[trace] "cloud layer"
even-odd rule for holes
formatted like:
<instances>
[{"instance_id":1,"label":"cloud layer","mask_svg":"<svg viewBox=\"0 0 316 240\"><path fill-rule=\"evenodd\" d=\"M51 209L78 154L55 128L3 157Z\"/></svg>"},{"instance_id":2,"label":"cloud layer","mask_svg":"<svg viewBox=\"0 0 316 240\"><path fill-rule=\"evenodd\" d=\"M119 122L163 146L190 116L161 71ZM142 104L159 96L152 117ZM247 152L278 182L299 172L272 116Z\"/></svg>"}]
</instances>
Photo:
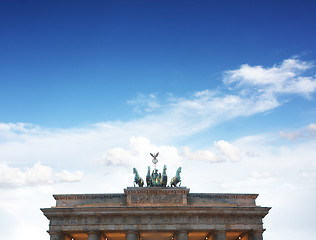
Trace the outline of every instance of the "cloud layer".
<instances>
[{"instance_id":1,"label":"cloud layer","mask_svg":"<svg viewBox=\"0 0 316 240\"><path fill-rule=\"evenodd\" d=\"M302 61L296 58L285 59L280 65L274 65L273 67L251 66L247 64L242 65L239 69L226 71L224 81L225 84L239 88L244 87L253 87L258 93L265 94L285 94L283 93L300 94L309 97L316 89L316 79L312 76L304 76L305 72L315 67L312 63Z\"/></svg>"},{"instance_id":2,"label":"cloud layer","mask_svg":"<svg viewBox=\"0 0 316 240\"><path fill-rule=\"evenodd\" d=\"M304 128L296 131L288 132L281 131L280 134L280 136L286 138L290 140L294 140L302 138L311 138L315 136L316 136L316 123L311 123L311 124Z\"/></svg>"},{"instance_id":3,"label":"cloud layer","mask_svg":"<svg viewBox=\"0 0 316 240\"><path fill-rule=\"evenodd\" d=\"M151 93L147 96L141 94L135 99L128 102L134 105L138 112L145 112L149 113L142 118L128 123L138 130L145 128L150 135L155 135L159 131L160 134L165 132L176 137L193 134L199 132L223 122L239 117L249 116L260 113L264 113L284 104L283 98L292 94L298 94L310 99L316 90L316 81L314 73L315 67L313 63L300 60L296 58L290 58L277 65L270 67L242 65L237 69L225 71L223 80L225 91L213 90L208 89L192 93L192 95L186 98L171 96L167 97L164 101L159 102L159 96L155 93ZM152 109L159 109L159 111L153 113ZM123 124L119 126L124 128L128 127ZM141 135L149 137L149 135L141 134Z\"/></svg>"},{"instance_id":4,"label":"cloud layer","mask_svg":"<svg viewBox=\"0 0 316 240\"><path fill-rule=\"evenodd\" d=\"M82 171L69 172L65 170L60 173L55 173L51 167L42 165L40 162L34 164L31 168L27 168L23 171L21 168L13 167L8 166L6 163L2 162L0 164L0 187L8 188L9 187L21 187L39 185L50 184L58 182L73 182L80 181L84 176L84 172Z\"/></svg>"},{"instance_id":5,"label":"cloud layer","mask_svg":"<svg viewBox=\"0 0 316 240\"><path fill-rule=\"evenodd\" d=\"M227 160L234 162L237 162L241 160L241 150L236 146L235 146L228 142L223 140L219 140L214 142L214 146L213 150L203 150L191 151L189 147L183 147L183 151L181 155L186 159L194 161L203 161L212 163L219 162L223 162Z\"/></svg>"},{"instance_id":6,"label":"cloud layer","mask_svg":"<svg viewBox=\"0 0 316 240\"><path fill-rule=\"evenodd\" d=\"M164 151L169 161L180 164L180 158L195 159L210 162L221 162L226 160L237 162L241 160L241 150L224 140L216 141L210 149L199 149L192 151L187 147L180 146L176 148L173 143L182 138L188 138L193 135L206 130L220 123L242 116L249 116L271 110L281 105L278 96L282 94L296 93L310 97L316 89L316 81L314 77L306 75L315 68L312 63L292 58L284 60L281 64L269 67L242 65L238 69L226 71L223 83L231 89L229 91L209 90L198 91L186 98L169 97L164 103L160 103L157 94L139 95L135 100L128 102L136 106L138 111L147 113L140 118L124 122L118 121L97 123L84 128L60 129L46 129L28 123L0 123L0 155L2 163L2 172L15 172L16 176L15 182L4 174L1 181L9 186L18 186L47 183L62 181L79 181L84 173L67 170L76 166L79 170L96 162L116 166L139 166L148 161L148 152L158 151ZM315 122L299 132L281 132L281 136L291 139L315 135ZM9 167L8 163L19 163L24 162L27 170L16 169ZM57 173L51 171L58 166L62 166ZM33 173L38 173L38 178L31 177ZM91 171L92 167L88 167L86 171ZM157 112L151 110L159 108ZM38 162L44 162L43 166Z\"/></svg>"},{"instance_id":7,"label":"cloud layer","mask_svg":"<svg viewBox=\"0 0 316 240\"><path fill-rule=\"evenodd\" d=\"M272 213L267 216L267 229L279 226L283 219L290 219L293 209L306 203L306 195L311 203L316 201L315 187L316 181L315 146L316 126L314 122L304 128L287 132L267 133L250 136L244 136L230 142L221 138L214 142L203 139L204 142L195 142L192 137L209 130L216 125L238 118L267 112L284 104L280 98L296 93L312 100L312 94L316 91L315 76L310 73L315 69L312 63L301 61L295 58L291 58L271 67L243 65L237 69L226 71L221 90L206 89L194 92L189 97L176 97L169 94L167 99L160 101L160 96L154 93L140 94L134 100L128 101L140 114L140 118L127 121L107 121L80 128L58 129L50 129L26 123L0 123L0 213L10 220L14 229L10 232L16 232L20 229L35 229L44 234L47 229L46 225L41 225L41 229L36 229L43 221L43 216L38 216L38 221L25 225L25 216L29 216L52 201L51 193L61 193L78 192L87 193L92 191L119 192L127 185L132 185L133 178L131 168L136 166L143 177L148 167L152 164L149 152L160 152L158 168L166 164L168 168L168 176L172 176L178 166L183 166L183 184L189 186L193 192L260 192L259 204L273 207ZM307 214L313 210L297 212L299 222L296 218L284 228L306 226L313 230L314 219ZM286 231L274 230L282 234L270 236L270 239L297 237L305 238L299 233L293 235ZM24 206L24 199L31 199L28 210ZM46 237L39 234L38 240ZM287 139L296 140L302 141L287 141Z\"/></svg>"}]
</instances>

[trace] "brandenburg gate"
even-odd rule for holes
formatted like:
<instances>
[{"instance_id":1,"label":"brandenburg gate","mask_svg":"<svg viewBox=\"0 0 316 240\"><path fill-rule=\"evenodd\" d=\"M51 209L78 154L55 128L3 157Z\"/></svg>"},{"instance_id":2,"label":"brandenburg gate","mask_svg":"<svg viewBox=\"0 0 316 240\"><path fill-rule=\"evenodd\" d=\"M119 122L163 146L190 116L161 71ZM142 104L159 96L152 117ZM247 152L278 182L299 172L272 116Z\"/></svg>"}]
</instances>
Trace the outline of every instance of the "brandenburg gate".
<instances>
[{"instance_id":1,"label":"brandenburg gate","mask_svg":"<svg viewBox=\"0 0 316 240\"><path fill-rule=\"evenodd\" d=\"M263 240L262 234L264 230L262 220L271 208L257 206L255 201L258 194L230 194L208 193L190 193L190 189L176 185L181 183L180 174L182 168L179 168L176 175L170 182L170 187L166 186L166 165L163 174L158 173L156 166L151 175L149 167L146 179L147 186L144 188L144 182L139 176L136 169L134 168L136 186L126 188L122 194L78 194L54 195L56 202L55 207L41 209L50 222L49 229L50 240ZM155 160L157 155L153 155Z\"/></svg>"}]
</instances>

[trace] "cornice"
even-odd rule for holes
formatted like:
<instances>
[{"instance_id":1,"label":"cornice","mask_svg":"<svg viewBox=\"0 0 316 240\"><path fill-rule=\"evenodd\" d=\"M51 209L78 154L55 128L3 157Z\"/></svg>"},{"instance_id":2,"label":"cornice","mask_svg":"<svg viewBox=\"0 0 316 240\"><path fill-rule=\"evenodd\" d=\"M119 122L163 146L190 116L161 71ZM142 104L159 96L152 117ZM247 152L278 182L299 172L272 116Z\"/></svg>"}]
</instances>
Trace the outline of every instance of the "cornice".
<instances>
[{"instance_id":1,"label":"cornice","mask_svg":"<svg viewBox=\"0 0 316 240\"><path fill-rule=\"evenodd\" d=\"M258 215L264 217L268 213L271 208L267 207L209 207L205 206L201 207L189 206L173 206L171 207L166 206L162 207L90 207L70 208L62 207L44 208L40 210L47 216L72 215L120 215L124 216L131 215L137 215L141 216L148 215L158 215L156 214L165 215L211 215L215 214L220 215L229 215L234 214L239 215Z\"/></svg>"},{"instance_id":2,"label":"cornice","mask_svg":"<svg viewBox=\"0 0 316 240\"><path fill-rule=\"evenodd\" d=\"M125 193L125 194L119 194L121 193L113 194L100 194L102 193L96 194L57 194L53 195L54 199L57 200L83 199L105 199L120 198L126 196L127 191L128 192L132 191L143 192L154 192L158 193L167 191L170 192L178 192L182 190L183 190L183 193L187 193L189 189L185 188L141 188L143 189L137 188L126 188L128 189L124 189ZM213 198L224 199L222 198L233 199L256 199L258 196L258 194L247 194L225 193L188 193L189 198L190 197Z\"/></svg>"}]
</instances>

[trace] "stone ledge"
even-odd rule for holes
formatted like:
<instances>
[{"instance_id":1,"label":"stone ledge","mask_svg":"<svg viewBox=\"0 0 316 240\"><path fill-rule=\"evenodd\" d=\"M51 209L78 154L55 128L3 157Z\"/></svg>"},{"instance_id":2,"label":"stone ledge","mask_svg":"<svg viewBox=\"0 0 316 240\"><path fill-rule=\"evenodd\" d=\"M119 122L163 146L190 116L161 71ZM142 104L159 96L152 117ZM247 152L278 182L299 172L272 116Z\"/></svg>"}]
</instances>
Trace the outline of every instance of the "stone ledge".
<instances>
[{"instance_id":1,"label":"stone ledge","mask_svg":"<svg viewBox=\"0 0 316 240\"><path fill-rule=\"evenodd\" d=\"M58 200L62 200L79 199L105 199L120 198L124 196L123 194L57 194L52 196L55 198L53 199Z\"/></svg>"},{"instance_id":2,"label":"stone ledge","mask_svg":"<svg viewBox=\"0 0 316 240\"><path fill-rule=\"evenodd\" d=\"M209 198L225 198L242 199L256 199L258 196L258 194L247 194L229 193L191 193L190 196L192 197Z\"/></svg>"},{"instance_id":3,"label":"stone ledge","mask_svg":"<svg viewBox=\"0 0 316 240\"><path fill-rule=\"evenodd\" d=\"M256 206L256 202L255 201L258 196L258 194L236 194L222 193L224 194L216 193L190 193L188 196L188 205L195 206L239 206L252 207Z\"/></svg>"}]
</instances>

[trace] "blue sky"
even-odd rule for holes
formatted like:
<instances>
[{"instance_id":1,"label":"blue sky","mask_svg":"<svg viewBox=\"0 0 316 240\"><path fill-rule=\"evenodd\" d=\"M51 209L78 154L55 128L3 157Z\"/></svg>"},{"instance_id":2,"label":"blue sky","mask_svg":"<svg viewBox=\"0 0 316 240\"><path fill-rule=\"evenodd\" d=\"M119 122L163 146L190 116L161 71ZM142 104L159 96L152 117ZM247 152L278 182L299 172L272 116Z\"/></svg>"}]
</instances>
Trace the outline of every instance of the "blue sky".
<instances>
[{"instance_id":1,"label":"blue sky","mask_svg":"<svg viewBox=\"0 0 316 240\"><path fill-rule=\"evenodd\" d=\"M0 1L0 230L7 240L21 238L32 233L32 240L47 239L48 222L38 209L54 205L51 194L60 193L122 192L124 188L133 184L132 168L136 166L143 175L151 161L150 152L160 152L159 159L161 165L168 165L169 178L181 164L183 168L183 183L194 192L236 192L259 193L258 204L272 207L271 213L264 219L266 229L264 240L297 238L308 239L316 223L312 213L316 213L316 208L305 209L306 201L316 202L316 94L316 5L314 1L120 1L14 1ZM201 175L206 184L201 186ZM25 208L25 198L29 207Z\"/></svg>"},{"instance_id":2,"label":"blue sky","mask_svg":"<svg viewBox=\"0 0 316 240\"><path fill-rule=\"evenodd\" d=\"M314 60L315 38L315 7L312 1L294 1L253 3L252 1L222 1L218 3L185 1L138 1L131 3L127 1L96 1L92 4L85 1L2 1L1 13L1 113L3 121L30 122L51 127L68 127L107 120L128 119L133 113L130 107L125 104L127 100L134 98L136 93L157 93L163 97L166 92L179 96L206 89L221 87L222 73L227 70L236 68L243 64L271 66L295 55L303 56L305 60Z\"/></svg>"}]
</instances>

